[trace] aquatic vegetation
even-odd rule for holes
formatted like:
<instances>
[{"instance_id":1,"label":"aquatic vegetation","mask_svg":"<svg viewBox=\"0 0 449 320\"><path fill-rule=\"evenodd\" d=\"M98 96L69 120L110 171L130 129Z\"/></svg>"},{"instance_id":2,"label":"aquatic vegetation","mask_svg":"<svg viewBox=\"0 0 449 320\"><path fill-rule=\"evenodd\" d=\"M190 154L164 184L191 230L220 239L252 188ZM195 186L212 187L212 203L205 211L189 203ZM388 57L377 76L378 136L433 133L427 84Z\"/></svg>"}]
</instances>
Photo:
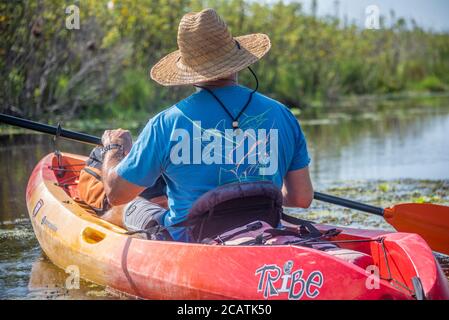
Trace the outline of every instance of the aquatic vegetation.
<instances>
[{"instance_id":1,"label":"aquatic vegetation","mask_svg":"<svg viewBox=\"0 0 449 320\"><path fill-rule=\"evenodd\" d=\"M426 196L421 196L417 198L412 198L411 202L418 203L436 203L441 202L441 198L437 196L430 196L432 197Z\"/></svg>"},{"instance_id":2,"label":"aquatic vegetation","mask_svg":"<svg viewBox=\"0 0 449 320\"><path fill-rule=\"evenodd\" d=\"M378 189L383 192L388 192L390 190L390 186L386 183L381 183L383 184L379 184Z\"/></svg>"}]
</instances>

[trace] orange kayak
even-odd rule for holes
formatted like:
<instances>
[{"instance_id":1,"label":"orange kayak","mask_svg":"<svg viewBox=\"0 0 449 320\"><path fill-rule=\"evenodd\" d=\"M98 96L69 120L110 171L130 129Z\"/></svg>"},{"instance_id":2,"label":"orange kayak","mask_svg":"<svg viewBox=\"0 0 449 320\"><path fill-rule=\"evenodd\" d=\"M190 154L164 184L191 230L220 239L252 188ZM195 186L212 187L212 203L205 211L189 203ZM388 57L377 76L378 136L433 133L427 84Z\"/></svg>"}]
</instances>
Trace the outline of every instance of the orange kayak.
<instances>
[{"instance_id":1,"label":"orange kayak","mask_svg":"<svg viewBox=\"0 0 449 320\"><path fill-rule=\"evenodd\" d=\"M141 298L152 299L288 299L292 300L331 299L363 300L368 299L449 299L449 284L426 242L416 234L398 233L344 228L322 225L316 225L319 230L324 231L336 228L342 232L329 240L338 244L339 248L334 254L298 245L278 245L228 246L144 240L140 238L127 235L125 230L102 220L77 201L78 172L84 165L85 157L64 153L59 159L53 154L48 155L39 162L29 180L26 196L27 206L35 234L44 252L53 263L63 269L75 266L82 278Z\"/></svg>"}]
</instances>

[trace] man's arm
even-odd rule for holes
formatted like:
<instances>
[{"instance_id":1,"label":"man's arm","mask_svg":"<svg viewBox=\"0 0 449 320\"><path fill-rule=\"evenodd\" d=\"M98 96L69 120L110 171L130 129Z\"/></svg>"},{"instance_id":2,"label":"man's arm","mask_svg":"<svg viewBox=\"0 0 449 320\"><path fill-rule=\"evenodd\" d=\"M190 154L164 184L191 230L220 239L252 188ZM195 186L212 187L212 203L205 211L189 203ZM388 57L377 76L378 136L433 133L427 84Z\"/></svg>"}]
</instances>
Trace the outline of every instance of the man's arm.
<instances>
[{"instance_id":1,"label":"man's arm","mask_svg":"<svg viewBox=\"0 0 449 320\"><path fill-rule=\"evenodd\" d=\"M113 206L123 205L129 202L139 195L145 188L131 183L120 177L116 172L115 168L131 149L132 143L132 138L128 130L116 129L118 130L106 130L102 138L103 147L114 144L122 146L120 149L111 149L105 153L103 161L102 174L104 187L109 203Z\"/></svg>"},{"instance_id":2,"label":"man's arm","mask_svg":"<svg viewBox=\"0 0 449 320\"><path fill-rule=\"evenodd\" d=\"M283 193L283 205L289 207L294 207L307 208L311 205L313 198L314 193L309 171L307 166L306 168L298 170L288 172L284 179L284 183L282 191Z\"/></svg>"}]
</instances>

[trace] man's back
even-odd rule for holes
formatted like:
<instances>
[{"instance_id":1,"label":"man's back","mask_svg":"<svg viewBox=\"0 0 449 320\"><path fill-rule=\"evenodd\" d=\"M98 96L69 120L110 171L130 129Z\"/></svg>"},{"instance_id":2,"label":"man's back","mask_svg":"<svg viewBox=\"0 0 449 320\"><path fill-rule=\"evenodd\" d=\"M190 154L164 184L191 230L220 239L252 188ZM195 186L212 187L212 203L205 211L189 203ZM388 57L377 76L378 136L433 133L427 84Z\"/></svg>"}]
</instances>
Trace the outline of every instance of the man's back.
<instances>
[{"instance_id":1,"label":"man's back","mask_svg":"<svg viewBox=\"0 0 449 320\"><path fill-rule=\"evenodd\" d=\"M130 153L119 165L117 171L121 177L137 185L145 187L152 186L161 175L167 183L167 193L170 212L165 215L165 225L168 226L183 220L194 202L203 194L220 185L233 182L268 180L280 187L287 172L307 167L309 163L306 143L297 121L288 109L278 102L259 94L254 95L250 104L239 118L239 129L232 129L232 119L208 91L201 90L151 119L134 145ZM251 93L250 89L240 86L228 86L214 89L213 93L220 99L234 117L239 113ZM176 240L189 241L183 229L170 232Z\"/></svg>"},{"instance_id":2,"label":"man's back","mask_svg":"<svg viewBox=\"0 0 449 320\"><path fill-rule=\"evenodd\" d=\"M122 216L124 226L129 230L147 230L147 237L158 237L147 227L157 222L169 226L185 219L192 205L201 195L220 185L236 181L269 180L282 187L283 203L290 206L308 207L313 199L313 188L307 166L309 162L306 143L298 123L292 114L279 103L256 93L259 86L257 76L250 66L267 54L271 47L269 35L257 33L234 37L225 23L215 10L208 8L198 12L190 12L184 15L179 24L177 37L178 49L166 55L151 68L150 77L163 86L179 86L190 85L204 89L159 114L149 122L133 147L129 132L121 129L105 131L102 138L105 153L102 171L105 190L109 203L114 206L126 205ZM152 187L161 176L166 180L169 211L149 200L138 206L141 197L137 197L148 187ZM236 85L239 72L247 68L253 74L256 84L253 91ZM186 231L169 231L175 240L189 241Z\"/></svg>"}]
</instances>

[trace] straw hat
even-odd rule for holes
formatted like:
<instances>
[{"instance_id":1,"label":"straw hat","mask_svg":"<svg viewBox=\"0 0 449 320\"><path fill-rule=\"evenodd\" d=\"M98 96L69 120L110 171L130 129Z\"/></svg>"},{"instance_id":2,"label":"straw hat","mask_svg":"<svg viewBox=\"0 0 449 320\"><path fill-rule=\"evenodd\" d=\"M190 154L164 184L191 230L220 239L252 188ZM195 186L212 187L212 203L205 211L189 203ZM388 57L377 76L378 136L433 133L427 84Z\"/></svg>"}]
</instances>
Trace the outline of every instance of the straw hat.
<instances>
[{"instance_id":1,"label":"straw hat","mask_svg":"<svg viewBox=\"0 0 449 320\"><path fill-rule=\"evenodd\" d=\"M268 52L271 46L269 37L264 34L252 34L233 38L226 24L214 9L206 9L198 13L192 12L183 16L179 25L177 39L179 50L171 53L160 60L151 70L151 78L160 84L166 86L184 85L204 82L218 79L241 70L256 62Z\"/></svg>"}]
</instances>

